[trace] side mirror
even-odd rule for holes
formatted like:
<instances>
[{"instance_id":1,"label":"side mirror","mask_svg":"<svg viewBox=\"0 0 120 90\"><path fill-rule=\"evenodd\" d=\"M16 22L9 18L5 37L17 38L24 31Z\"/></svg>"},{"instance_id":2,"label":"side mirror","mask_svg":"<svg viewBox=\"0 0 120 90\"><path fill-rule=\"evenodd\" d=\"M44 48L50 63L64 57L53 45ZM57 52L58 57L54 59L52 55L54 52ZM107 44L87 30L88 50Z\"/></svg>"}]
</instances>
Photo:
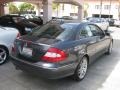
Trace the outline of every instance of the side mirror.
<instances>
[{"instance_id":1,"label":"side mirror","mask_svg":"<svg viewBox=\"0 0 120 90\"><path fill-rule=\"evenodd\" d=\"M106 33L107 36L110 36L110 33Z\"/></svg>"},{"instance_id":2,"label":"side mirror","mask_svg":"<svg viewBox=\"0 0 120 90\"><path fill-rule=\"evenodd\" d=\"M107 30L105 30L105 34L108 36L110 36L110 32Z\"/></svg>"}]
</instances>

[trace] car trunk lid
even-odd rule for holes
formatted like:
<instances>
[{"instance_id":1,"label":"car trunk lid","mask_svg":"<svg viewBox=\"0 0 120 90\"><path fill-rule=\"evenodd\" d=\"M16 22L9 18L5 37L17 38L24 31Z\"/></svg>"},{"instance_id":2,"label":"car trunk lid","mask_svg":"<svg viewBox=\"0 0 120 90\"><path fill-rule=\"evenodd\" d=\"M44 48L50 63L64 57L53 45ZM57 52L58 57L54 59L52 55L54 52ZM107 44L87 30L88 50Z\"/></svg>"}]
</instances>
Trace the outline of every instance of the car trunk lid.
<instances>
[{"instance_id":1,"label":"car trunk lid","mask_svg":"<svg viewBox=\"0 0 120 90\"><path fill-rule=\"evenodd\" d=\"M22 56L22 58L26 58L27 60L34 61L39 61L41 57L45 54L50 47L52 47L52 46L55 42L59 42L57 41L59 40L53 39L42 38L34 37L25 36L21 38L16 40L17 55L21 58Z\"/></svg>"}]
</instances>

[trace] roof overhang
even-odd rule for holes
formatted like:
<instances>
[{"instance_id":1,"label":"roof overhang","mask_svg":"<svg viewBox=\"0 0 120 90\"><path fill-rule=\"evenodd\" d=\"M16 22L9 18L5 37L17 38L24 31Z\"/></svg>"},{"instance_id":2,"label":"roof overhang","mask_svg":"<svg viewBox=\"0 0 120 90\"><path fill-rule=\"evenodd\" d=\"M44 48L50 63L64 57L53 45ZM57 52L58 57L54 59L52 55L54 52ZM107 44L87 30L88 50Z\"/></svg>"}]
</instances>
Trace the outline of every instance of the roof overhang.
<instances>
[{"instance_id":1,"label":"roof overhang","mask_svg":"<svg viewBox=\"0 0 120 90\"><path fill-rule=\"evenodd\" d=\"M80 0L55 0L52 2L57 3L62 3L67 4L71 4L79 6L83 5L78 1Z\"/></svg>"},{"instance_id":2,"label":"roof overhang","mask_svg":"<svg viewBox=\"0 0 120 90\"><path fill-rule=\"evenodd\" d=\"M44 0L0 0L0 3L6 3L16 1L20 2L24 2L37 3L42 2Z\"/></svg>"},{"instance_id":3,"label":"roof overhang","mask_svg":"<svg viewBox=\"0 0 120 90\"><path fill-rule=\"evenodd\" d=\"M83 4L83 0L53 0L54 3L60 3L71 4L75 5L80 6ZM44 2L44 0L0 0L0 3L6 3L14 1L29 2L34 3Z\"/></svg>"}]
</instances>

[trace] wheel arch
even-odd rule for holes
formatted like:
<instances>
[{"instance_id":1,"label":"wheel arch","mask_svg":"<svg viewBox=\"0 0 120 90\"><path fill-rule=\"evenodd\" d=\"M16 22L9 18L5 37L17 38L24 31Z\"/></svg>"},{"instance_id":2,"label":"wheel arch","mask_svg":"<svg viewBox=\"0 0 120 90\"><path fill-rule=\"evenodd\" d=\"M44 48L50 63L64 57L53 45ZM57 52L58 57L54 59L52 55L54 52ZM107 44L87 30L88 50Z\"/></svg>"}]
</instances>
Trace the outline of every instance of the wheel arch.
<instances>
[{"instance_id":1,"label":"wheel arch","mask_svg":"<svg viewBox=\"0 0 120 90\"><path fill-rule=\"evenodd\" d=\"M114 40L112 38L111 42L114 43Z\"/></svg>"},{"instance_id":2,"label":"wheel arch","mask_svg":"<svg viewBox=\"0 0 120 90\"><path fill-rule=\"evenodd\" d=\"M88 54L86 54L82 57L87 57L88 63L89 65L89 58Z\"/></svg>"},{"instance_id":3,"label":"wheel arch","mask_svg":"<svg viewBox=\"0 0 120 90\"><path fill-rule=\"evenodd\" d=\"M9 53L10 53L8 48L4 45L0 45L0 47L2 47L6 49L9 55Z\"/></svg>"}]
</instances>

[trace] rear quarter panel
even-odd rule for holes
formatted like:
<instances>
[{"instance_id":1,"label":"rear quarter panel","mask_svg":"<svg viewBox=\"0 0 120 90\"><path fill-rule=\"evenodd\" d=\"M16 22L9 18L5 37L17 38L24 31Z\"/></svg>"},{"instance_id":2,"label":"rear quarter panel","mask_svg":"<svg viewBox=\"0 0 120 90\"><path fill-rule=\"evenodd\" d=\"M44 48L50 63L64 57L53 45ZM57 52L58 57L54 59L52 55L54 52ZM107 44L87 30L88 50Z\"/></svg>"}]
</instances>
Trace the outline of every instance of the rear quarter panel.
<instances>
[{"instance_id":1,"label":"rear quarter panel","mask_svg":"<svg viewBox=\"0 0 120 90\"><path fill-rule=\"evenodd\" d=\"M62 42L55 45L52 47L55 47L65 51L68 55L68 58L62 62L59 63L62 64L66 64L75 63L77 65L82 57L86 54L86 44L88 40L86 39L82 40L74 40Z\"/></svg>"},{"instance_id":2,"label":"rear quarter panel","mask_svg":"<svg viewBox=\"0 0 120 90\"><path fill-rule=\"evenodd\" d=\"M16 29L12 28L8 28L5 30L0 29L0 33L1 31L0 36L0 45L2 45L8 48L9 51L11 51L11 47L12 47L15 39L16 39L18 32Z\"/></svg>"}]
</instances>

